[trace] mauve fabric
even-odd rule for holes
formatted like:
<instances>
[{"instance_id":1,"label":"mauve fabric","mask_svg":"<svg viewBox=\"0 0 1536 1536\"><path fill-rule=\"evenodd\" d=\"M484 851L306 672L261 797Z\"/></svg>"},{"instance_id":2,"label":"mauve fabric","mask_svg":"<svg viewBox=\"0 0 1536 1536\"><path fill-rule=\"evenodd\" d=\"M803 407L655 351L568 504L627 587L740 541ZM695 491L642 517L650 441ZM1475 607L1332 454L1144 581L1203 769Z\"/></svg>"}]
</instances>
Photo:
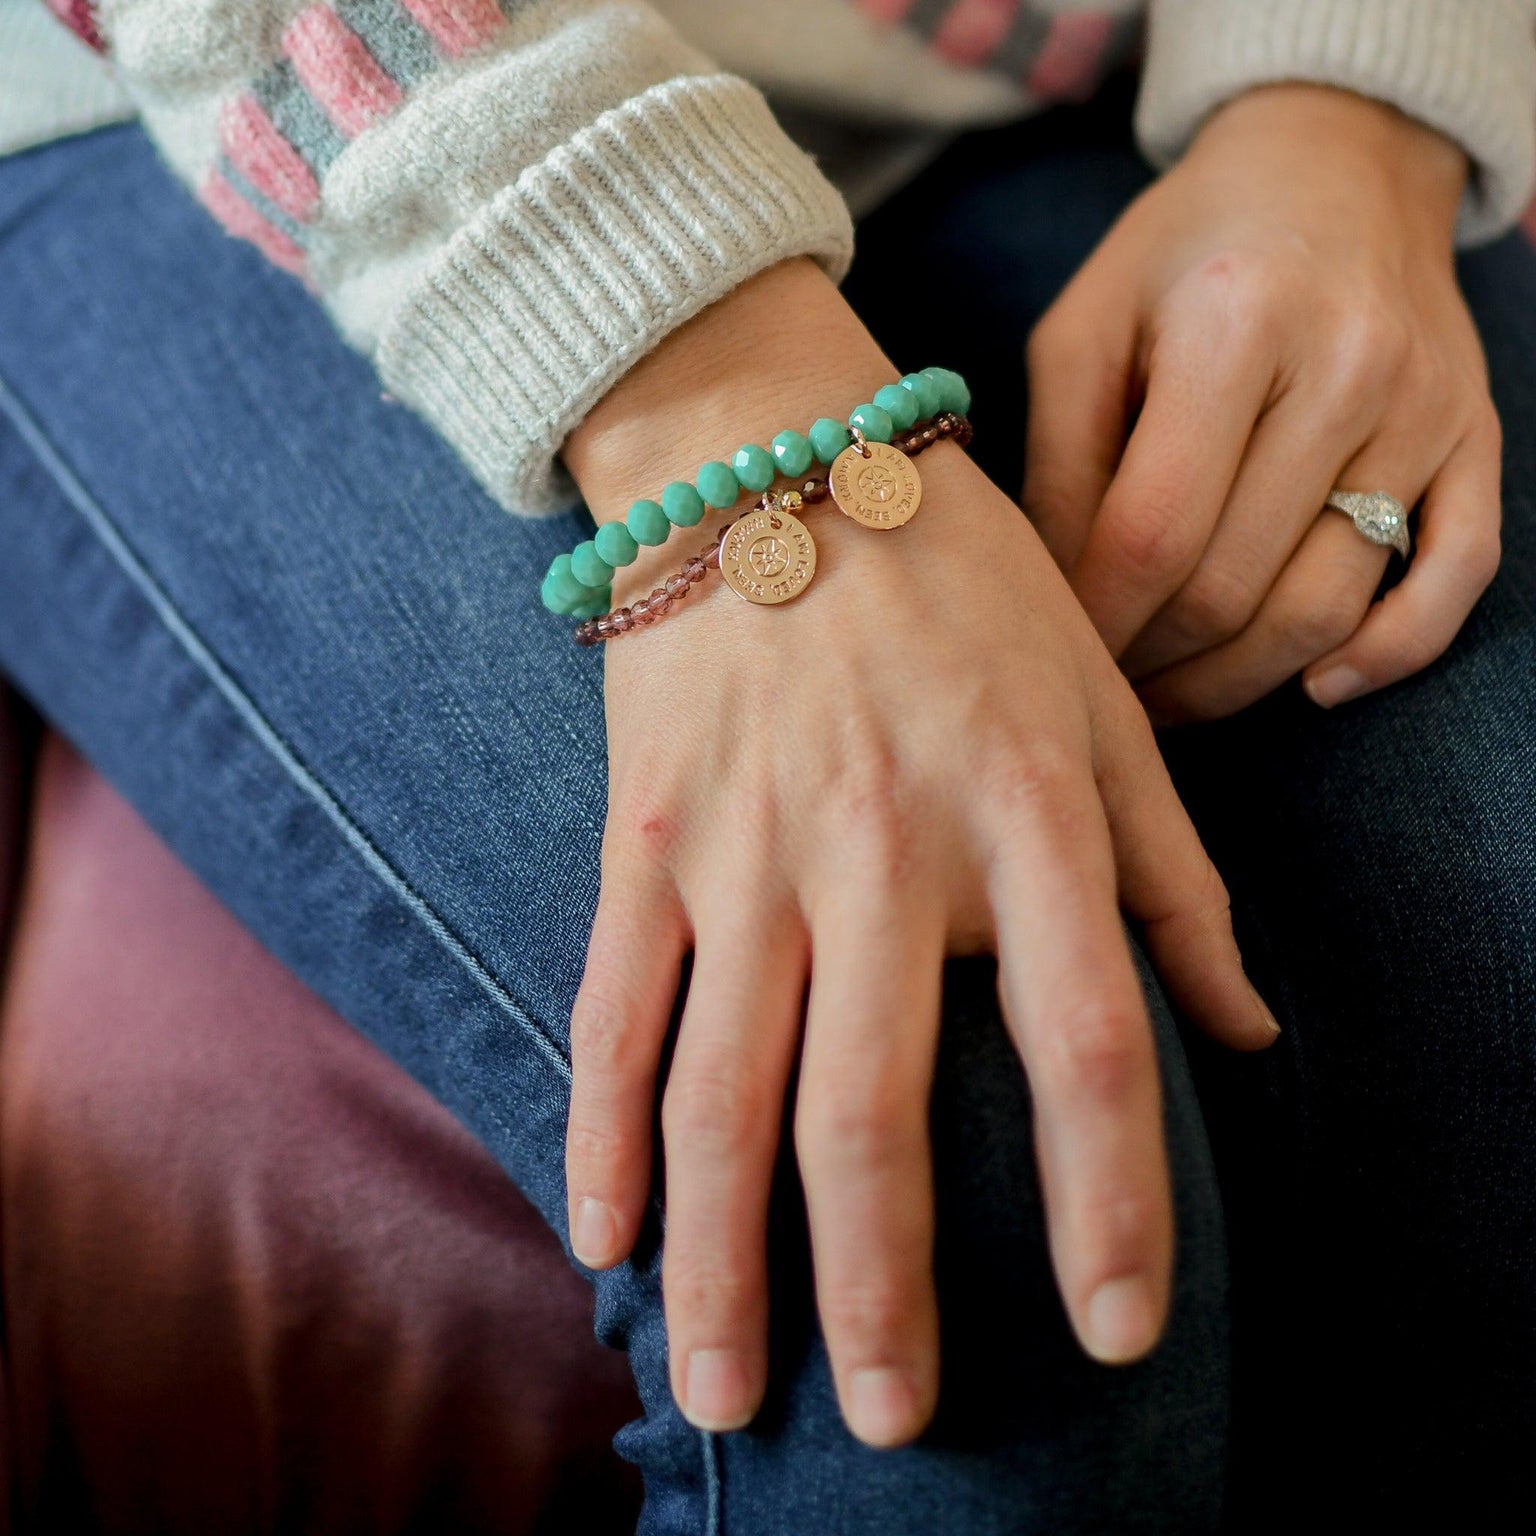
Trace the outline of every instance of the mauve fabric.
<instances>
[{"instance_id":1,"label":"mauve fabric","mask_svg":"<svg viewBox=\"0 0 1536 1536\"><path fill-rule=\"evenodd\" d=\"M273 961L183 868L114 792L55 738L48 740L39 773L32 845L10 961L0 1037L0 1234L9 1419L5 1432L10 1515L19 1531L206 1534L215 1531L593 1533L634 1529L639 1479L611 1452L610 1437L637 1410L625 1360L591 1335L592 1296L542 1221L470 1135L424 1091Z\"/></svg>"}]
</instances>

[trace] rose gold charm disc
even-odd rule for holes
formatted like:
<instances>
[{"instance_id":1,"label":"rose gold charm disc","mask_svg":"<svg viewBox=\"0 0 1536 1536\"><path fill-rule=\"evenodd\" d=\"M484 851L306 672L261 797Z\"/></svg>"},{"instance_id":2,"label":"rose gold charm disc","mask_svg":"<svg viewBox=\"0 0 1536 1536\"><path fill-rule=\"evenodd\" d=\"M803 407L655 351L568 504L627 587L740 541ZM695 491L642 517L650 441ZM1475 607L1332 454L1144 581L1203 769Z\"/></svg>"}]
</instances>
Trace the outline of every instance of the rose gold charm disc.
<instances>
[{"instance_id":1,"label":"rose gold charm disc","mask_svg":"<svg viewBox=\"0 0 1536 1536\"><path fill-rule=\"evenodd\" d=\"M844 450L833 463L828 478L833 497L844 513L865 527L882 530L900 527L910 520L921 504L922 487L915 465L898 449L886 443L866 442L867 457L856 446Z\"/></svg>"},{"instance_id":2,"label":"rose gold charm disc","mask_svg":"<svg viewBox=\"0 0 1536 1536\"><path fill-rule=\"evenodd\" d=\"M753 510L731 525L723 535L720 548L720 568L727 584L740 596L755 604L776 605L798 596L812 580L816 569L816 548L809 531L801 521L786 510Z\"/></svg>"}]
</instances>

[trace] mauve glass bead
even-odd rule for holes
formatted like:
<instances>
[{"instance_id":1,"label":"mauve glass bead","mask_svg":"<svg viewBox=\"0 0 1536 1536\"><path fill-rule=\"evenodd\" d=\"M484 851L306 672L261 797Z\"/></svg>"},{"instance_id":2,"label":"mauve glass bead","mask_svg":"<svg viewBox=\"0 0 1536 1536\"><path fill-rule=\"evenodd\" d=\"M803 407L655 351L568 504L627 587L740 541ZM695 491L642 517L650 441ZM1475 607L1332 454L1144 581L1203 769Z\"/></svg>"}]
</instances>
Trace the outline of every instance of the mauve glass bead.
<instances>
[{"instance_id":1,"label":"mauve glass bead","mask_svg":"<svg viewBox=\"0 0 1536 1536\"><path fill-rule=\"evenodd\" d=\"M666 579L665 587L667 594L674 598L680 598L686 595L690 588L690 584L685 576L675 575Z\"/></svg>"},{"instance_id":2,"label":"mauve glass bead","mask_svg":"<svg viewBox=\"0 0 1536 1536\"><path fill-rule=\"evenodd\" d=\"M702 580L705 573L705 566L703 560L696 556L688 559L682 567L682 573L691 584Z\"/></svg>"},{"instance_id":3,"label":"mauve glass bead","mask_svg":"<svg viewBox=\"0 0 1536 1536\"><path fill-rule=\"evenodd\" d=\"M666 615L672 605L672 598L664 589L659 587L652 593L648 599L652 613L656 616Z\"/></svg>"},{"instance_id":4,"label":"mauve glass bead","mask_svg":"<svg viewBox=\"0 0 1536 1536\"><path fill-rule=\"evenodd\" d=\"M594 633L598 637L605 638L612 633L612 619L606 615L596 620Z\"/></svg>"},{"instance_id":5,"label":"mauve glass bead","mask_svg":"<svg viewBox=\"0 0 1536 1536\"><path fill-rule=\"evenodd\" d=\"M612 622L615 633L624 634L634 627L634 620L628 608L620 608L612 617Z\"/></svg>"},{"instance_id":6,"label":"mauve glass bead","mask_svg":"<svg viewBox=\"0 0 1536 1536\"><path fill-rule=\"evenodd\" d=\"M630 611L633 617L640 622L648 622L652 616L650 612L650 603L648 598L642 597L631 606Z\"/></svg>"}]
</instances>

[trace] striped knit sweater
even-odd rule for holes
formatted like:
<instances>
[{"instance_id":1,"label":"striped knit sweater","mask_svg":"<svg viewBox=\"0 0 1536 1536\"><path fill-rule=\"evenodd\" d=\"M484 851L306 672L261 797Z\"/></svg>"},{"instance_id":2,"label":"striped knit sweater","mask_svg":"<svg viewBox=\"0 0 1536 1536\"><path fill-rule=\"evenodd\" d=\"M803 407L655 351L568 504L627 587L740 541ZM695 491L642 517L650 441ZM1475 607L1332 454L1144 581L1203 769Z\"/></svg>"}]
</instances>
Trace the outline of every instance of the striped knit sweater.
<instances>
[{"instance_id":1,"label":"striped knit sweater","mask_svg":"<svg viewBox=\"0 0 1536 1536\"><path fill-rule=\"evenodd\" d=\"M948 131L1018 117L1049 101L1088 94L1106 69L1144 47L1137 131L1154 162L1171 162L1218 104L1254 84L1293 78L1336 84L1391 102L1460 141L1475 166L1460 225L1464 240L1487 238L1517 218L1536 168L1536 0L1149 0L837 0L121 0L47 0L90 47L105 54L162 152L224 226L310 285L349 340L373 358L387 390L417 408L454 446L494 498L513 511L539 513L566 505L574 494L555 457L566 436L620 375L673 328L768 264L806 254L840 277L851 257L851 220L843 194L768 109L765 90L800 136L836 153L825 165L865 199L893 183Z\"/></svg>"}]
</instances>

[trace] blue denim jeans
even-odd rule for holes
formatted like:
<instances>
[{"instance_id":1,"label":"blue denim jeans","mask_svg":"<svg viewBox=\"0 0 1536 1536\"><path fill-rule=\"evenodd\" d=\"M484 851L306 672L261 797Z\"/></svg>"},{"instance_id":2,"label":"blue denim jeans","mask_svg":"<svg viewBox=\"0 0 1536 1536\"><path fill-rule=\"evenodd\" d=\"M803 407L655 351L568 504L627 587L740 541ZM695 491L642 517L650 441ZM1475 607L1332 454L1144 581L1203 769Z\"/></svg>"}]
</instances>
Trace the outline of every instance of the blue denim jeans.
<instances>
[{"instance_id":1,"label":"blue denim jeans","mask_svg":"<svg viewBox=\"0 0 1536 1536\"><path fill-rule=\"evenodd\" d=\"M1532 1223L1533 941L1532 592L1529 444L1511 442L1511 560L1454 654L1420 681L1326 717L1287 693L1233 721L1169 743L1187 793L1234 892L1249 960L1289 1032L1270 1062L1233 1062L1185 1046L1151 979L1180 1226L1170 1334L1151 1360L1122 1371L1093 1365L1072 1342L1048 1267L1023 1077L999 1020L989 963L951 963L933 1108L944 1385L936 1424L914 1447L876 1453L843 1430L816 1324L800 1191L786 1159L773 1213L772 1391L750 1430L714 1437L688 1427L669 1397L659 1282L660 1198L632 1262L594 1280L598 1333L629 1351L645 1412L618 1440L646 1475L642 1532L768 1536L1217 1531L1293 1528L1282 1512L1329 1506L1512 1509L1531 1486L1513 1451L1532 1418ZM224 237L166 174L137 130L124 127L0 161L0 666L117 786L266 945L461 1116L565 1239L562 1141L570 1077L567 1024L595 899L605 790L600 658L577 650L531 595L550 556L579 537L582 515L525 523L497 511L420 421L388 400L302 289ZM1118 112L1096 110L972 139L868 223L851 293L897 356L950 358L974 377L985 462L1011 488L1023 414L1021 347L1030 323L1144 178ZM1505 408L1536 399L1536 265L1509 242L1467 263ZM916 211L898 281L881 260L883 222ZM955 300L914 318L902 294L940 278Z\"/></svg>"}]
</instances>

